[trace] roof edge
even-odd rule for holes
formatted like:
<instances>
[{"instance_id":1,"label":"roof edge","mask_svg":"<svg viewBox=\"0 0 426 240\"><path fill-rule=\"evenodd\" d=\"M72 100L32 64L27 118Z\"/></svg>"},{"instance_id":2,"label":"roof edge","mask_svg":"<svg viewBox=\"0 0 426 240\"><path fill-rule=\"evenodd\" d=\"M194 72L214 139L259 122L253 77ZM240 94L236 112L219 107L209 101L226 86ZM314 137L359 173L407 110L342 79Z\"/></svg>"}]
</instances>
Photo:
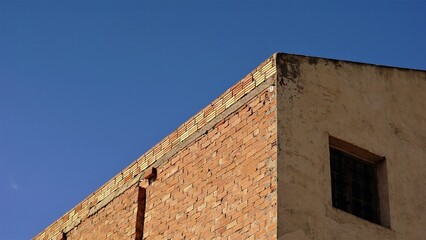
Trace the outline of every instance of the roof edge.
<instances>
[{"instance_id":1,"label":"roof edge","mask_svg":"<svg viewBox=\"0 0 426 240\"><path fill-rule=\"evenodd\" d=\"M287 56L294 57L300 57L308 59L309 60L310 58L312 62L314 62L318 60L324 60L337 63L346 63L360 65L370 66L382 68L388 68L400 70L405 71L412 71L425 72L426 74L426 68L425 70L421 69L417 69L411 68L401 67L385 65L369 63L355 61L349 60L342 60L331 58L304 55L300 54L294 54L282 52L277 52L272 55L277 59L280 58Z\"/></svg>"}]
</instances>

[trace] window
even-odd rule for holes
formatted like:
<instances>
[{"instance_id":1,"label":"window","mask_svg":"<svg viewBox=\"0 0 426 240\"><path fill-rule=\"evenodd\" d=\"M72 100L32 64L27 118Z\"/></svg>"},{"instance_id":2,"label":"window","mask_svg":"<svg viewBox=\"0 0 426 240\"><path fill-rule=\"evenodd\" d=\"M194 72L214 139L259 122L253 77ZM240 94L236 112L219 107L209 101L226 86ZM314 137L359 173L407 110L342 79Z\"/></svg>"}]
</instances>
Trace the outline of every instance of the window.
<instances>
[{"instance_id":1,"label":"window","mask_svg":"<svg viewBox=\"0 0 426 240\"><path fill-rule=\"evenodd\" d=\"M388 217L387 186L384 161L384 157L380 157L365 150L337 138L330 137L330 164L332 196L332 205L334 207L374 223L390 226ZM382 211L385 212L382 216Z\"/></svg>"},{"instance_id":2,"label":"window","mask_svg":"<svg viewBox=\"0 0 426 240\"><path fill-rule=\"evenodd\" d=\"M350 155L333 148L330 148L330 155L332 179L332 202L334 207L375 223L379 223L378 213L377 190L377 185L375 175L375 166L371 164L366 163L359 159Z\"/></svg>"}]
</instances>

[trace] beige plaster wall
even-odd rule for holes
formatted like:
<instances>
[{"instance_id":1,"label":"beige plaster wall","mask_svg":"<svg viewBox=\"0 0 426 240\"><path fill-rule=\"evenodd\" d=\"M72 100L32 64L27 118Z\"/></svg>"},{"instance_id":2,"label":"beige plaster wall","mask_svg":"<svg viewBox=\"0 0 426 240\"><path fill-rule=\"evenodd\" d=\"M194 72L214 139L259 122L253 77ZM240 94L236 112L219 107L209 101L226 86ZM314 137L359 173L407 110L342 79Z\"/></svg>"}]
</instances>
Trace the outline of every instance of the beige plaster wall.
<instances>
[{"instance_id":1,"label":"beige plaster wall","mask_svg":"<svg viewBox=\"0 0 426 240\"><path fill-rule=\"evenodd\" d=\"M426 239L426 72L409 70L283 54L277 54L278 140L278 239L364 239L394 239L409 240ZM328 139L329 135L342 139L378 155L386 157L386 164L389 199L390 228L374 224L332 207L330 178L329 148Z\"/></svg>"}]
</instances>

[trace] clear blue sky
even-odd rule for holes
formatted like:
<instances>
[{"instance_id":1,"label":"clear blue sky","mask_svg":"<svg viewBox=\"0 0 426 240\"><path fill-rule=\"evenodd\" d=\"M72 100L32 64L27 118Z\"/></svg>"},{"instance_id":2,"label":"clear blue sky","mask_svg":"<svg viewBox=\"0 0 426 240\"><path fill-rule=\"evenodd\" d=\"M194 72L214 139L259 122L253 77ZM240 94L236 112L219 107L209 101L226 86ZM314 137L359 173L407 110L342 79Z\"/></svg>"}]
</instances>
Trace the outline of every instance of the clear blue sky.
<instances>
[{"instance_id":1,"label":"clear blue sky","mask_svg":"<svg viewBox=\"0 0 426 240\"><path fill-rule=\"evenodd\" d=\"M248 73L269 56L278 51L426 70L426 1L203 1L199 4L195 1L113 1L18 1L0 0L0 239L30 239L137 158Z\"/></svg>"}]
</instances>

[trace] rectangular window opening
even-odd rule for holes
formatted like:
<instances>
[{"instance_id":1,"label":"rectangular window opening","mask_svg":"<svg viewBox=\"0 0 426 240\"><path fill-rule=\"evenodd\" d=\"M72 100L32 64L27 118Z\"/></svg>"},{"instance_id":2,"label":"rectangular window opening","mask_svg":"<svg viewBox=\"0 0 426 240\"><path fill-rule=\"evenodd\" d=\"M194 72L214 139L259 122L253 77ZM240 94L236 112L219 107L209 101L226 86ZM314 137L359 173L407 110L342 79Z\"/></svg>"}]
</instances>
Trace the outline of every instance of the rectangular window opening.
<instances>
[{"instance_id":1,"label":"rectangular window opening","mask_svg":"<svg viewBox=\"0 0 426 240\"><path fill-rule=\"evenodd\" d=\"M332 206L368 221L388 227L390 228L386 169L385 158L376 155L364 149L355 146L347 142L330 136L329 140L330 148L330 164L332 197Z\"/></svg>"}]
</instances>

